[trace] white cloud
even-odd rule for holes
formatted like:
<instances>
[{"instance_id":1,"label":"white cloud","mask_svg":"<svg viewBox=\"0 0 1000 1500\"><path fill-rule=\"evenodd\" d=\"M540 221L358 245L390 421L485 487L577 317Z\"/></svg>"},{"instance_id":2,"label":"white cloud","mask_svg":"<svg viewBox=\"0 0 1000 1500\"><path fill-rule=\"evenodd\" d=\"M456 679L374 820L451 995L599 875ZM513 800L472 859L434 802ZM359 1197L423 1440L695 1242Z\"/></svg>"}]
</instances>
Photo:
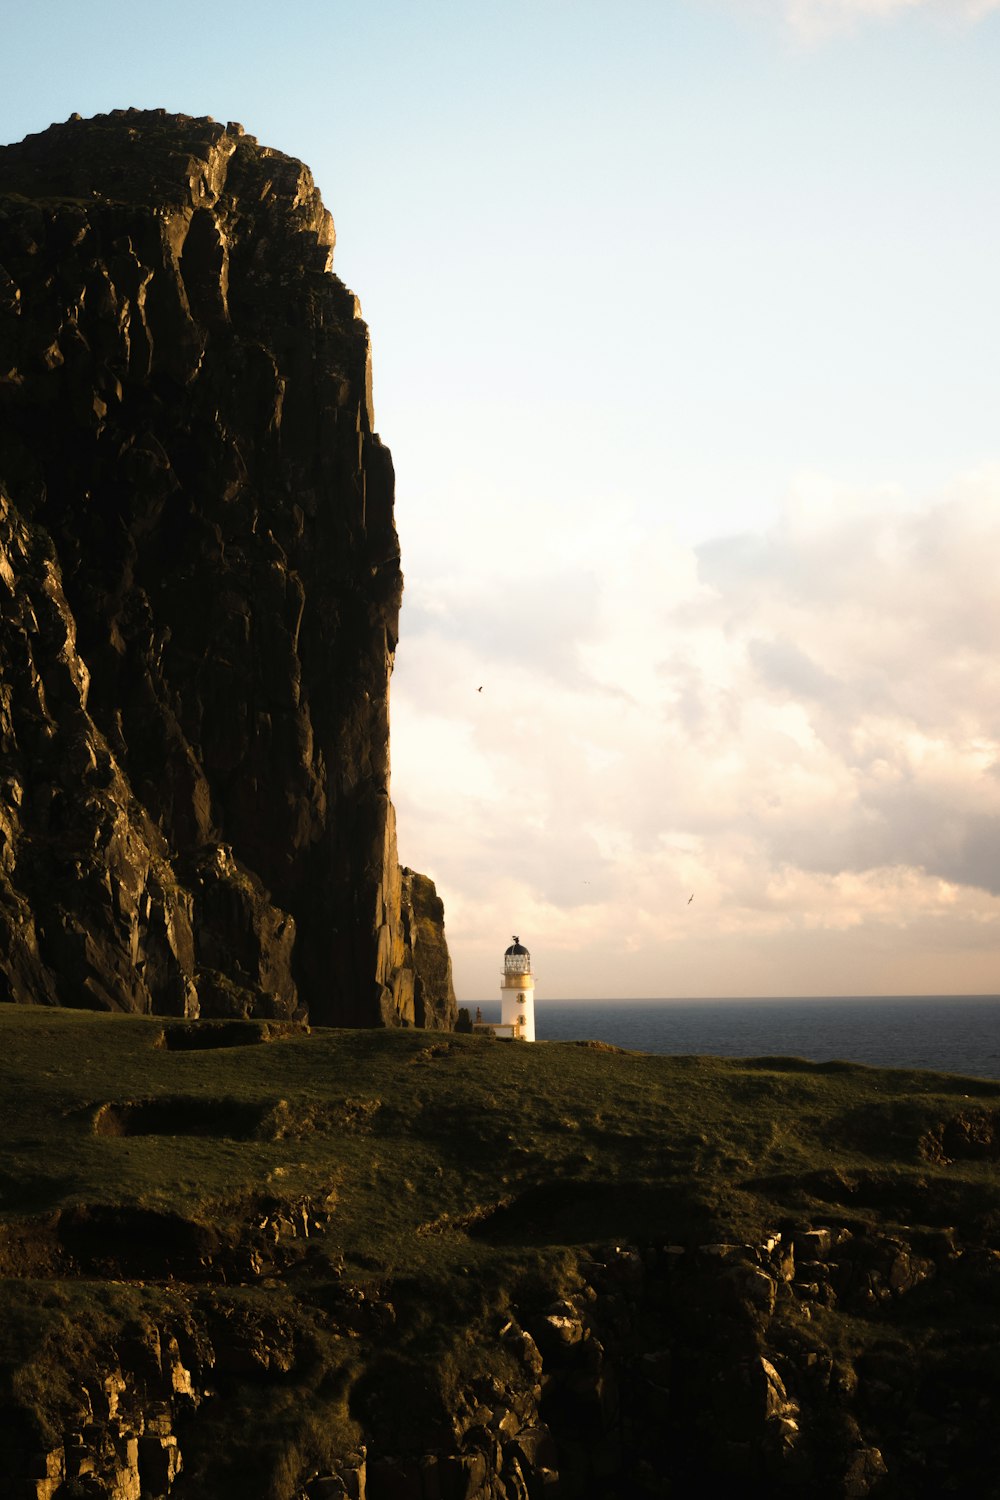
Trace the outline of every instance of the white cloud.
<instances>
[{"instance_id":1,"label":"white cloud","mask_svg":"<svg viewBox=\"0 0 1000 1500\"><path fill-rule=\"evenodd\" d=\"M890 21L905 15L920 12L948 23L963 25L975 23L1000 8L1000 0L759 0L760 8L776 12L798 38L808 43L821 42L835 35L855 30L867 24Z\"/></svg>"},{"instance_id":2,"label":"white cloud","mask_svg":"<svg viewBox=\"0 0 1000 1500\"><path fill-rule=\"evenodd\" d=\"M433 873L442 889L460 988L475 997L491 992L497 943L513 930L543 935L550 993L781 993L789 974L799 975L809 943L826 956L805 992L913 987L917 952L933 967L950 932L953 989L981 987L984 924L995 919L1000 883L1000 605L993 576L1000 547L1000 471L968 476L935 500L913 505L889 491L852 494L808 475L793 484L782 519L767 532L718 539L691 552L665 532L643 535L623 516L591 530L587 550L568 558L553 531L522 578L524 609L509 595L497 602L508 559L479 558L476 578L428 580L406 611L394 693L394 783L404 860ZM893 933L890 959L880 934Z\"/></svg>"}]
</instances>

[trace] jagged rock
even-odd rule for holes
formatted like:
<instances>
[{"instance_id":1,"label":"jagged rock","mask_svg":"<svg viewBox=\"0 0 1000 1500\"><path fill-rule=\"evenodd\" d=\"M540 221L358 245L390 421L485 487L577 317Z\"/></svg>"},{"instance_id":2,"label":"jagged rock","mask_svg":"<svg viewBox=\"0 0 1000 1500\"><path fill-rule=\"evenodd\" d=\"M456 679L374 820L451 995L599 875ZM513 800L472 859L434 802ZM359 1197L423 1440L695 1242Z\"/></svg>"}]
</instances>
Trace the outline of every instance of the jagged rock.
<instances>
[{"instance_id":1,"label":"jagged rock","mask_svg":"<svg viewBox=\"0 0 1000 1500\"><path fill-rule=\"evenodd\" d=\"M795 1256L803 1260L822 1261L829 1253L834 1243L834 1233L828 1226L796 1232L793 1239Z\"/></svg>"},{"instance_id":2,"label":"jagged rock","mask_svg":"<svg viewBox=\"0 0 1000 1500\"><path fill-rule=\"evenodd\" d=\"M457 1022L458 1010L453 984L451 962L444 936L444 908L433 882L427 877L404 867L402 871L402 892L404 923L411 953L414 978L414 1018L417 1025L453 1030Z\"/></svg>"},{"instance_id":3,"label":"jagged rock","mask_svg":"<svg viewBox=\"0 0 1000 1500\"><path fill-rule=\"evenodd\" d=\"M869 1495L887 1473L886 1465L879 1449L872 1446L865 1446L858 1449L852 1459L844 1476L842 1494L850 1500Z\"/></svg>"},{"instance_id":4,"label":"jagged rock","mask_svg":"<svg viewBox=\"0 0 1000 1500\"><path fill-rule=\"evenodd\" d=\"M543 1367L542 1356L536 1343L530 1333L518 1327L516 1323L510 1321L502 1331L501 1336L516 1352L519 1359L535 1379L539 1376Z\"/></svg>"},{"instance_id":5,"label":"jagged rock","mask_svg":"<svg viewBox=\"0 0 1000 1500\"><path fill-rule=\"evenodd\" d=\"M789 1399L783 1380L774 1366L768 1359L761 1357L758 1363L750 1367L748 1374L751 1385L762 1404L764 1419L795 1417L798 1412L798 1405Z\"/></svg>"},{"instance_id":6,"label":"jagged rock","mask_svg":"<svg viewBox=\"0 0 1000 1500\"><path fill-rule=\"evenodd\" d=\"M568 1348L582 1341L584 1332L582 1324L578 1317L559 1312L546 1315L536 1326L536 1338L545 1349Z\"/></svg>"},{"instance_id":7,"label":"jagged rock","mask_svg":"<svg viewBox=\"0 0 1000 1500\"><path fill-rule=\"evenodd\" d=\"M369 337L355 298L330 271L335 229L306 167L259 144L239 126L151 111L119 111L87 121L76 118L0 151L0 981L5 999L185 1015L288 1017L304 1006L316 1023L454 1025L455 1011L440 904L429 880L400 872L388 785L388 693L402 584L393 519L393 465L373 426Z\"/></svg>"},{"instance_id":8,"label":"jagged rock","mask_svg":"<svg viewBox=\"0 0 1000 1500\"><path fill-rule=\"evenodd\" d=\"M145 1436L139 1440L139 1469L142 1492L154 1500L168 1496L175 1480L182 1467L182 1458L176 1439L172 1436Z\"/></svg>"},{"instance_id":9,"label":"jagged rock","mask_svg":"<svg viewBox=\"0 0 1000 1500\"><path fill-rule=\"evenodd\" d=\"M765 1320L773 1314L776 1300L776 1284L773 1278L758 1268L748 1268L742 1279L742 1289L747 1301L761 1313Z\"/></svg>"},{"instance_id":10,"label":"jagged rock","mask_svg":"<svg viewBox=\"0 0 1000 1500\"><path fill-rule=\"evenodd\" d=\"M449 1435L428 1429L426 1450L398 1438L394 1411L365 1438L370 1446L331 1457L324 1472L306 1471L279 1493L290 1500L508 1500L557 1493L570 1500L605 1494L719 1493L736 1483L747 1496L835 1497L944 1493L939 1481L957 1450L963 1409L943 1409L928 1389L914 1421L935 1427L924 1456L909 1454L904 1417L920 1383L907 1390L902 1354L877 1349L864 1356L859 1381L850 1365L795 1339L781 1322L794 1296L788 1289L769 1328L762 1329L745 1300L719 1305L718 1286L750 1272L745 1252L771 1257L775 1246L743 1247L742 1258L687 1256L682 1270L661 1255L644 1257L645 1276L619 1296L612 1327L603 1322L605 1303L576 1289L558 1301L524 1308L496 1331L503 1375L484 1371L451 1397L454 1422ZM119 1343L110 1366L89 1372L62 1447L40 1453L16 1474L27 1495L54 1500L63 1493L125 1500L202 1491L206 1452L213 1444L198 1428L220 1416L219 1389L273 1380L280 1386L311 1366L316 1354L308 1339L299 1345L264 1305L236 1316L227 1298L213 1299L182 1326L147 1324ZM557 1319L578 1323L584 1336L567 1346L557 1335L543 1355L520 1325ZM603 1278L607 1265L587 1255L579 1263L587 1277ZM658 1278L671 1283L668 1299L651 1296ZM973 1473L984 1474L985 1452L973 1459ZM898 1238L883 1236L876 1245L899 1249ZM211 1307L209 1326L197 1325Z\"/></svg>"}]
</instances>

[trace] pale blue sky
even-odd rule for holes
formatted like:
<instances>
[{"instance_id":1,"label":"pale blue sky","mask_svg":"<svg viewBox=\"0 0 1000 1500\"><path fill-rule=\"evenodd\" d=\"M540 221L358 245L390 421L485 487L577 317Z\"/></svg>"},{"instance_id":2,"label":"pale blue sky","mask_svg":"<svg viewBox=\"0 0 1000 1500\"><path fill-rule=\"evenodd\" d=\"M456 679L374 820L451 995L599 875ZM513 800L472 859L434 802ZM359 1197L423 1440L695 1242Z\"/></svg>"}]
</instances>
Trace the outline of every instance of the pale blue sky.
<instances>
[{"instance_id":1,"label":"pale blue sky","mask_svg":"<svg viewBox=\"0 0 1000 1500\"><path fill-rule=\"evenodd\" d=\"M586 0L210 6L52 2L7 16L0 74L0 137L11 141L68 115L136 104L232 119L311 166L338 227L337 271L358 294L373 334L377 425L394 453L407 592L394 692L394 778L403 859L436 875L446 902L460 994L487 996L509 931L525 932L550 993L685 994L1000 988L994 905L977 860L933 855L933 833L994 810L996 725L984 709L990 589L974 582L999 511L1000 11L943 0L623 0L613 7ZM902 699L917 577L925 596L956 602L924 650L911 698ZM800 684L839 681L837 723ZM793 647L809 661L776 685L774 663ZM847 555L835 589L815 557ZM880 775L921 794L886 801ZM751 532L744 549L719 552L719 537ZM512 697L526 706L515 733L503 718ZM885 569L872 579L869 549L877 534ZM872 854L871 824L889 820Z\"/></svg>"}]
</instances>

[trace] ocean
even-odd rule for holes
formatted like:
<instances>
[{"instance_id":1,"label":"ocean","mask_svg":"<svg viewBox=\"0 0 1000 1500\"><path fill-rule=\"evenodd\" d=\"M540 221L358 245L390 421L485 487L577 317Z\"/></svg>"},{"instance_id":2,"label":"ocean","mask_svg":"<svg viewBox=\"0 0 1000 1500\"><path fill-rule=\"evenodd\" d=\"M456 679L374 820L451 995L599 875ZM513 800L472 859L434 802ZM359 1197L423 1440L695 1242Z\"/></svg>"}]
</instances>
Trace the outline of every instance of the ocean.
<instances>
[{"instance_id":1,"label":"ocean","mask_svg":"<svg viewBox=\"0 0 1000 1500\"><path fill-rule=\"evenodd\" d=\"M537 1040L601 1040L632 1050L676 1055L763 1056L795 1056L819 1062L837 1059L884 1067L924 1069L1000 1080L1000 995L921 996L612 1001L547 1000L536 996L535 1012ZM481 1004L483 1020L499 1020L499 1001Z\"/></svg>"}]
</instances>

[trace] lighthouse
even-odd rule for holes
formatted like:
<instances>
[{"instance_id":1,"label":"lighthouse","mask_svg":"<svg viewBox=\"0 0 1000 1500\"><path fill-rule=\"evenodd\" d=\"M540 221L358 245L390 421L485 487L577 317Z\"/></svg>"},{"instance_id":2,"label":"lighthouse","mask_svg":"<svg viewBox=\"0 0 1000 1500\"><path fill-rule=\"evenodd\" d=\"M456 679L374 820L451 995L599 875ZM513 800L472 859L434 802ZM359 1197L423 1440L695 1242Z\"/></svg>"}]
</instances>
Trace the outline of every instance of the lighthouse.
<instances>
[{"instance_id":1,"label":"lighthouse","mask_svg":"<svg viewBox=\"0 0 1000 1500\"><path fill-rule=\"evenodd\" d=\"M516 935L504 954L504 970L501 980L501 1021L498 1034L531 1042L535 1042L534 999L534 985L530 954Z\"/></svg>"}]
</instances>

